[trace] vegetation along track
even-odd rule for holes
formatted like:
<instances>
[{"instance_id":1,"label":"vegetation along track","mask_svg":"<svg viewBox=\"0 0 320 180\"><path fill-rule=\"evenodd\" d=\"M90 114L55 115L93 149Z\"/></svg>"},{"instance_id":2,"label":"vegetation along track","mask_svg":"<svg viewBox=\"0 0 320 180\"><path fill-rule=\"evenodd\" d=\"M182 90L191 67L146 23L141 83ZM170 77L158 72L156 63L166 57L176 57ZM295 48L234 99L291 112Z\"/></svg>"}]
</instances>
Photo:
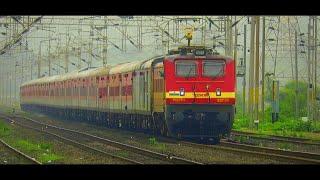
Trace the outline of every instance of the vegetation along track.
<instances>
[{"instance_id":1,"label":"vegetation along track","mask_svg":"<svg viewBox=\"0 0 320 180\"><path fill-rule=\"evenodd\" d=\"M95 141L117 148L132 152L136 154L142 155L148 157L160 160L170 164L202 164L202 163L178 157L160 153L137 147L119 142L97 136L83 132L47 124L39 122L30 118L18 116L10 117L6 116L2 114L7 120L12 121L16 124L29 128L31 128L48 134L56 137L63 140L86 149L90 148L90 150L96 152L100 153L104 153L107 155L115 156L114 155L104 152L98 149L93 148L89 146L70 139L68 139L63 136L58 135L48 131L49 129L52 130L59 131L59 134L73 134L73 136L78 138L82 137L88 140ZM121 159L132 162L130 163L141 164L145 163L134 160L128 159ZM124 157L116 156L116 158L122 158Z\"/></svg>"},{"instance_id":2,"label":"vegetation along track","mask_svg":"<svg viewBox=\"0 0 320 180\"><path fill-rule=\"evenodd\" d=\"M13 119L11 117L3 116L2 114L2 117L11 122L19 126L37 131L43 133L44 133L60 140L66 143L70 144L79 148L83 150L95 153L98 153L102 155L106 155L124 162L126 163L135 164L142 164L142 163L137 161L126 158L119 156L114 155L110 153L94 148L87 145L63 136L44 130L47 129L40 126L40 128L38 123L38 129L37 126L34 122L32 125L24 123L21 123L21 121L17 121L17 118Z\"/></svg>"},{"instance_id":3,"label":"vegetation along track","mask_svg":"<svg viewBox=\"0 0 320 180\"><path fill-rule=\"evenodd\" d=\"M245 132L233 130L231 133L232 136L245 136L250 138L257 139L266 140L276 142L274 141L283 142L292 143L304 145L311 145L320 146L320 142L314 142L313 140L304 138L293 137L289 137L273 135L265 135L254 133L249 132Z\"/></svg>"},{"instance_id":4,"label":"vegetation along track","mask_svg":"<svg viewBox=\"0 0 320 180\"><path fill-rule=\"evenodd\" d=\"M18 156L22 157L22 158L27 160L27 161L32 163L33 164L41 164L41 162L37 161L37 160L31 157L26 154L25 154L17 149L11 146L1 139L0 138L0 143L10 151L14 153Z\"/></svg>"}]
</instances>

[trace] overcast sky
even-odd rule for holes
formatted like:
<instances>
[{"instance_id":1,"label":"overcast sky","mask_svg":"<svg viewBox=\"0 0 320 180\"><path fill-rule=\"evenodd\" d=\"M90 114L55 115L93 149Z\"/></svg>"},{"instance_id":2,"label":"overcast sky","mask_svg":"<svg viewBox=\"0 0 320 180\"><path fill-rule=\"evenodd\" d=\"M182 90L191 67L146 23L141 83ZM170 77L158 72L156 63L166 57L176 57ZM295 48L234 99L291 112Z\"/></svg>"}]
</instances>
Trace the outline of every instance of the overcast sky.
<instances>
[{"instance_id":1,"label":"overcast sky","mask_svg":"<svg viewBox=\"0 0 320 180\"><path fill-rule=\"evenodd\" d=\"M52 59L53 66L52 74L64 73L63 69L58 66L64 66L64 63L66 46L69 42L69 71L76 70L76 66L72 65L81 62L83 67L88 66L77 58L78 51L71 47L79 47L80 41L82 45L81 59L88 61L92 58L92 66L97 67L102 65L102 49L107 47L107 63L111 65L119 63L145 59L156 55L160 55L167 50L163 45L163 41L170 41L169 48L176 47L180 43L174 43L166 34L162 34L159 28L155 28L157 25L165 30L172 36L182 39L185 33L184 28L192 26L196 28L193 35L192 44L202 44L202 33L205 32L205 41L207 46L212 46L214 42L211 40L216 36L222 36L215 41L219 53L224 54L224 47L218 45L224 44L224 33L219 31L214 25L210 25L209 20L205 23L201 21L191 22L193 21L180 22L179 33L173 29L175 25L171 20L174 16L160 17L142 17L142 51L137 50L139 30L136 25L141 18L135 16L131 19L127 20L127 30L118 25L125 21L116 16L109 17L107 32L108 43L103 45L101 41L95 40L106 35L103 17L95 17L93 20L88 17L76 16L44 16L41 23L32 28L24 37L21 42L21 46L17 45L16 49L26 49L34 51L19 53L12 52L12 57L9 52L4 55L0 55L1 72L8 71L9 69L14 70L14 60L19 66L17 71L21 78L22 63L24 68L24 81L30 80L31 68L32 66L33 78L37 77L37 66L36 61L40 52L40 47L43 58L41 75L48 71L48 61L47 59L49 43L48 39L50 39L50 53L61 56ZM293 53L294 51L294 28L298 29L300 33L307 33L307 29L308 17L290 17L291 29L289 34L288 18L282 16L279 28L277 25L278 20L276 16L266 17L266 39L279 39L277 48L276 41L267 41L266 50L266 72L273 72L276 58L277 60L276 73L283 83L291 79ZM239 35L237 44L243 45L244 33L243 27L247 24L247 50L251 47L250 46L250 21L248 17L238 16L237 20L241 19L237 25ZM306 73L306 54L299 53L299 76L305 79ZM243 57L243 49L241 45L238 48L238 63ZM92 46L94 57L90 56L88 52L90 42L92 42ZM126 31L127 37L126 43L122 41L123 35L121 31ZM3 45L4 35L0 32L0 40ZM0 31L5 33L5 28L0 25ZM248 65L250 53L247 51L247 64ZM118 50L126 44L125 51ZM180 44L187 44L187 40L182 40ZM214 20L218 20L219 17L209 17ZM79 25L79 19L87 18L81 21L82 25ZM292 53L290 53L290 41L292 44ZM237 85L242 85L240 77ZM304 47L299 47L299 51L303 51ZM169 28L165 25L169 20ZM217 25L219 25L218 21L213 22ZM305 43L307 35L305 34ZM201 27L205 28L204 32ZM65 36L68 32L69 36Z\"/></svg>"}]
</instances>

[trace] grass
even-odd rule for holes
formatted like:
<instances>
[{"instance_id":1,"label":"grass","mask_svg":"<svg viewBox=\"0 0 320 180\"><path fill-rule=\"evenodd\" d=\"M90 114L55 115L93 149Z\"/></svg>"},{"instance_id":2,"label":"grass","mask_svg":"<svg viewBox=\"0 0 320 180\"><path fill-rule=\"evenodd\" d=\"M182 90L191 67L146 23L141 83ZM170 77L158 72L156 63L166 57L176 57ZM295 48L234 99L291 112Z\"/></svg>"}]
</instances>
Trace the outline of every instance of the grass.
<instances>
[{"instance_id":1,"label":"grass","mask_svg":"<svg viewBox=\"0 0 320 180\"><path fill-rule=\"evenodd\" d=\"M60 155L55 154L52 149L53 149L53 144L51 143L46 142L37 140L31 140L26 137L25 138L23 134L19 134L22 132L15 131L15 129L8 124L2 121L0 121L0 137L2 138L11 145L16 148L26 153L27 154L31 154L36 157L37 160L43 163L51 163L58 160L64 158Z\"/></svg>"},{"instance_id":2,"label":"grass","mask_svg":"<svg viewBox=\"0 0 320 180\"><path fill-rule=\"evenodd\" d=\"M0 107L3 111L4 113L12 115L10 114L13 114L13 108L15 112L15 113L19 113L21 115L27 115L31 116L34 115L34 114L30 112L26 112L21 110L20 105L19 106L15 106L15 105L10 107L8 106L0 105Z\"/></svg>"},{"instance_id":3,"label":"grass","mask_svg":"<svg viewBox=\"0 0 320 180\"><path fill-rule=\"evenodd\" d=\"M243 115L242 110L242 104L243 100L240 94L237 94L237 100L236 104L237 110L234 123L233 125L233 129L237 130L257 133L261 134L272 135L289 136L294 137L315 139L316 140L320 140L320 117L317 116L318 120L305 122L300 119L302 118L296 119L295 116L295 82L288 82L284 87L280 88L279 101L280 109L279 116L279 120L273 123L271 121L271 113L272 109L270 103L271 105L271 96L270 91L266 90L266 102L265 117L263 121L260 121L258 129L252 128L252 121L247 115ZM298 95L297 99L299 103L299 116L303 117L307 116L307 102L306 98L307 92L307 84L303 82L299 82Z\"/></svg>"},{"instance_id":4,"label":"grass","mask_svg":"<svg viewBox=\"0 0 320 180\"><path fill-rule=\"evenodd\" d=\"M52 144L43 142L38 143L36 142L31 142L30 140L26 140L22 139L24 140L17 140L14 144L14 146L25 151L29 153L35 154L38 158L40 162L44 163L48 163L53 162L62 158L62 157L53 153L51 149L52 149Z\"/></svg>"},{"instance_id":5,"label":"grass","mask_svg":"<svg viewBox=\"0 0 320 180\"><path fill-rule=\"evenodd\" d=\"M48 153L50 154L44 153L42 155L41 154L39 159L41 162L45 162L49 163L62 159L62 157L53 153Z\"/></svg>"},{"instance_id":6,"label":"grass","mask_svg":"<svg viewBox=\"0 0 320 180\"><path fill-rule=\"evenodd\" d=\"M127 157L125 158L129 157L129 153L125 151L118 151L114 154L121 157Z\"/></svg>"},{"instance_id":7,"label":"grass","mask_svg":"<svg viewBox=\"0 0 320 180\"><path fill-rule=\"evenodd\" d=\"M305 128L300 128L301 125L296 125L300 123L297 123L291 127L290 128L290 123L282 122L277 122L273 124L271 123L266 122L266 123L263 122L259 124L259 129L253 129L247 126L241 126L242 122L238 123L237 121L242 121L240 120L235 120L235 124L236 124L233 128L233 129L247 132L251 132L260 134L265 135L272 135L285 136L301 138L306 138L316 140L320 140L320 134L316 132L310 132L303 129Z\"/></svg>"},{"instance_id":8,"label":"grass","mask_svg":"<svg viewBox=\"0 0 320 180\"><path fill-rule=\"evenodd\" d=\"M20 139L13 142L13 146L29 154L31 154L35 155L38 160L43 163L51 163L58 160L62 159L62 156L56 154L52 152L52 144L43 142L34 142L30 140L22 139Z\"/></svg>"},{"instance_id":9,"label":"grass","mask_svg":"<svg viewBox=\"0 0 320 180\"><path fill-rule=\"evenodd\" d=\"M235 140L241 143L244 143L248 141L248 138L245 136L238 136L234 138Z\"/></svg>"},{"instance_id":10,"label":"grass","mask_svg":"<svg viewBox=\"0 0 320 180\"><path fill-rule=\"evenodd\" d=\"M11 134L12 128L6 124L4 122L0 121L0 135L1 139L3 137L9 136Z\"/></svg>"},{"instance_id":11,"label":"grass","mask_svg":"<svg viewBox=\"0 0 320 180\"><path fill-rule=\"evenodd\" d=\"M162 151L162 152L166 150L166 147L164 143L161 143L157 142L155 137L151 137L153 138L149 138L149 145L153 148L157 150Z\"/></svg>"},{"instance_id":12,"label":"grass","mask_svg":"<svg viewBox=\"0 0 320 180\"><path fill-rule=\"evenodd\" d=\"M280 144L279 144L278 148L281 149L286 150L290 150L291 148L291 146L287 143L282 143Z\"/></svg>"}]
</instances>

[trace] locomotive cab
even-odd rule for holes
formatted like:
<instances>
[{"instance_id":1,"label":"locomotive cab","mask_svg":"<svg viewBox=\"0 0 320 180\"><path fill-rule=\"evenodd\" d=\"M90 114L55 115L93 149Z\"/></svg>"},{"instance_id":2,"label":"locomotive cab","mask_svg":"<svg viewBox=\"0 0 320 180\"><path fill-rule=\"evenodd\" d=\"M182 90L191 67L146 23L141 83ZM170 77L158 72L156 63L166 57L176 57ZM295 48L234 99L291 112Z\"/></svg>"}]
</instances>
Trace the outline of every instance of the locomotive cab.
<instances>
[{"instance_id":1,"label":"locomotive cab","mask_svg":"<svg viewBox=\"0 0 320 180\"><path fill-rule=\"evenodd\" d=\"M189 47L182 48L179 54L169 56L164 60L165 78L165 98L166 106L165 115L169 131L172 136L191 139L209 140L214 142L218 142L221 136L230 133L233 121L234 114L235 94L235 73L234 60L228 57L216 55L202 47Z\"/></svg>"}]
</instances>

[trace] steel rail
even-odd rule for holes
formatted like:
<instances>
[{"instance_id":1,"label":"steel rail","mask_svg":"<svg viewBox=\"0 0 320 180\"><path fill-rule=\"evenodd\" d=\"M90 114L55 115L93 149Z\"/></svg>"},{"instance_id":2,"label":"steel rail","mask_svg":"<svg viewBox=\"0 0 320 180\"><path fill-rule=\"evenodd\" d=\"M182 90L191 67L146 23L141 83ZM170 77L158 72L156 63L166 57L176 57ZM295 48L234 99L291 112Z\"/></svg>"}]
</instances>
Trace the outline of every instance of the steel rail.
<instances>
[{"instance_id":1,"label":"steel rail","mask_svg":"<svg viewBox=\"0 0 320 180\"><path fill-rule=\"evenodd\" d=\"M273 141L287 142L292 143L307 145L315 145L320 146L320 143L318 142L312 142L312 140L311 139L301 138L293 137L289 137L273 135L267 135L254 133L248 132L237 131L233 130L231 133L231 135L240 136L247 136L251 138L266 140Z\"/></svg>"},{"instance_id":2,"label":"steel rail","mask_svg":"<svg viewBox=\"0 0 320 180\"><path fill-rule=\"evenodd\" d=\"M253 151L260 152L265 152L265 153L281 155L299 158L302 158L308 161L310 160L310 162L315 162L320 163L320 154L312 153L308 152L294 151L282 150L273 148L256 146L252 145L230 142L222 140L220 143L221 146L235 148L240 149Z\"/></svg>"},{"instance_id":3,"label":"steel rail","mask_svg":"<svg viewBox=\"0 0 320 180\"><path fill-rule=\"evenodd\" d=\"M37 164L41 165L42 163L38 161L34 158L31 157L15 148L11 146L7 143L4 140L0 139L0 143L6 147L8 149L22 157L27 160L33 163L33 164Z\"/></svg>"},{"instance_id":4,"label":"steel rail","mask_svg":"<svg viewBox=\"0 0 320 180\"><path fill-rule=\"evenodd\" d=\"M269 152L265 150L263 151L259 151L256 147L256 146L252 148L250 147L246 148L242 148L236 145L226 145L222 140L220 144L221 145L211 145L201 144L190 142L180 141L179 143L190 147L207 148L212 148L221 150L226 151L235 152L243 154L249 154L261 157L271 158L276 159L280 159L292 161L300 163L309 164L320 164L320 160L300 157L296 157L291 154L284 154L286 153L280 154L276 154L276 152Z\"/></svg>"}]
</instances>

